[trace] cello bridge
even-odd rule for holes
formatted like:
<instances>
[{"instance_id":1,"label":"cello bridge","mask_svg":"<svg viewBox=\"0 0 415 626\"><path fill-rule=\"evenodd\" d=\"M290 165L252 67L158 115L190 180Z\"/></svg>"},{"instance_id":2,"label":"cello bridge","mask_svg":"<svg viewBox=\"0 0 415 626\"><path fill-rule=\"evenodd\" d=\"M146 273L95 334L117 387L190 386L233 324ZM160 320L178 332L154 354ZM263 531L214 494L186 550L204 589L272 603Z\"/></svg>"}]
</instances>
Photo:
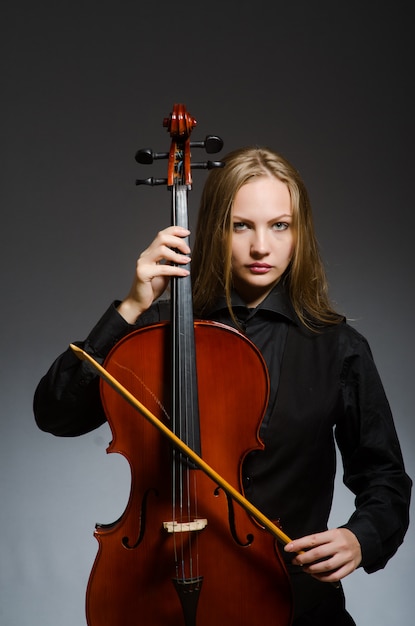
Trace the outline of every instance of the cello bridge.
<instances>
[{"instance_id":1,"label":"cello bridge","mask_svg":"<svg viewBox=\"0 0 415 626\"><path fill-rule=\"evenodd\" d=\"M192 521L188 522L184 522L170 521L163 522L163 528L169 533L194 532L203 530L207 525L207 519L203 518L204 519L196 519Z\"/></svg>"}]
</instances>

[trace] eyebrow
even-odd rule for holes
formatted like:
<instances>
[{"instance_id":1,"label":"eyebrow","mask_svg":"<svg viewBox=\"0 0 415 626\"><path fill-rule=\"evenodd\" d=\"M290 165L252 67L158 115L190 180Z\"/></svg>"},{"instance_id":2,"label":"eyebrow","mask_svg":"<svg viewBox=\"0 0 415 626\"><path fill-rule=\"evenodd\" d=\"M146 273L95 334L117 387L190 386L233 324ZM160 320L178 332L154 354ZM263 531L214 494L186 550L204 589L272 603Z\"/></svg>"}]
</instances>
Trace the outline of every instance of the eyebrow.
<instances>
[{"instance_id":1,"label":"eyebrow","mask_svg":"<svg viewBox=\"0 0 415 626\"><path fill-rule=\"evenodd\" d=\"M289 219L293 218L293 214L282 214L282 215L275 217L268 221L271 222L276 222L281 221L284 219ZM235 214L233 215L232 216L232 220L236 221L245 222L249 222L253 221L253 220L243 217L241 217L236 214Z\"/></svg>"}]
</instances>

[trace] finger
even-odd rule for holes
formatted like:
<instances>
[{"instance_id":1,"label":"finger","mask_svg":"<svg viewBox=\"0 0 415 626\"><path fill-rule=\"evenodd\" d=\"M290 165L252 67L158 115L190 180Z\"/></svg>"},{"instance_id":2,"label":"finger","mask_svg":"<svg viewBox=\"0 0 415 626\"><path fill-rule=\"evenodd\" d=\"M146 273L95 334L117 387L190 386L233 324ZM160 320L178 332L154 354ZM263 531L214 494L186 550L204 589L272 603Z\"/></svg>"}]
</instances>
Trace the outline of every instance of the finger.
<instances>
[{"instance_id":1,"label":"finger","mask_svg":"<svg viewBox=\"0 0 415 626\"><path fill-rule=\"evenodd\" d=\"M330 540L328 530L327 532L317 533L299 538L292 541L285 546L284 550L287 552L295 552L299 553L305 550L309 550L316 546L318 546L326 543Z\"/></svg>"},{"instance_id":2,"label":"finger","mask_svg":"<svg viewBox=\"0 0 415 626\"><path fill-rule=\"evenodd\" d=\"M158 277L182 277L190 275L190 270L188 268L181 265L171 265L167 263L161 263L153 267L157 268L152 272L153 278Z\"/></svg>"},{"instance_id":3,"label":"finger","mask_svg":"<svg viewBox=\"0 0 415 626\"><path fill-rule=\"evenodd\" d=\"M179 265L161 264L154 264L147 267L145 271L140 271L140 280L142 283L153 282L157 279L166 280L172 277L184 277L189 275L190 273L189 269Z\"/></svg>"},{"instance_id":4,"label":"finger","mask_svg":"<svg viewBox=\"0 0 415 626\"><path fill-rule=\"evenodd\" d=\"M172 225L163 230L159 232L159 234L164 233L172 234L179 237L185 237L190 235L190 230L187 229L181 226L176 225Z\"/></svg>"},{"instance_id":5,"label":"finger","mask_svg":"<svg viewBox=\"0 0 415 626\"><path fill-rule=\"evenodd\" d=\"M165 245L172 248L176 248L187 254L190 252L190 249L186 240L186 239L191 232L186 229L180 227L174 226L159 232L153 243L157 246L158 245Z\"/></svg>"},{"instance_id":6,"label":"finger","mask_svg":"<svg viewBox=\"0 0 415 626\"><path fill-rule=\"evenodd\" d=\"M170 267L188 265L191 260L189 256L181 254L165 247L164 247L152 253L148 251L140 256L137 262L137 277L142 280L148 280L158 275L186 275L181 272L177 273L168 269Z\"/></svg>"},{"instance_id":7,"label":"finger","mask_svg":"<svg viewBox=\"0 0 415 626\"><path fill-rule=\"evenodd\" d=\"M325 561L329 559L333 556L333 550L326 550L328 551L320 550L311 550L309 551L303 552L298 555L294 558L292 562L294 565L298 565L302 567L306 567L319 562Z\"/></svg>"},{"instance_id":8,"label":"finger","mask_svg":"<svg viewBox=\"0 0 415 626\"><path fill-rule=\"evenodd\" d=\"M184 254L190 254L190 248L185 240L178 237L169 236L164 238L156 243L163 249L168 249L177 250Z\"/></svg>"},{"instance_id":9,"label":"finger","mask_svg":"<svg viewBox=\"0 0 415 626\"><path fill-rule=\"evenodd\" d=\"M350 573L355 570L357 565L350 554L345 552L335 552L325 558L318 559L313 562L307 562L302 565L302 570L307 573L317 578L323 579L327 581L339 580Z\"/></svg>"},{"instance_id":10,"label":"finger","mask_svg":"<svg viewBox=\"0 0 415 626\"><path fill-rule=\"evenodd\" d=\"M351 565L347 563L342 566L328 571L320 572L310 571L306 572L314 578L322 582L331 583L336 583L344 578L354 571L355 568Z\"/></svg>"},{"instance_id":11,"label":"finger","mask_svg":"<svg viewBox=\"0 0 415 626\"><path fill-rule=\"evenodd\" d=\"M187 247L183 250L178 250L178 248L173 248L163 244L156 246L152 246L141 254L137 262L138 267L145 265L151 265L163 263L171 263L186 264L190 262L191 258L188 253L190 249Z\"/></svg>"},{"instance_id":12,"label":"finger","mask_svg":"<svg viewBox=\"0 0 415 626\"><path fill-rule=\"evenodd\" d=\"M171 263L185 264L190 263L191 257L186 253L164 246L159 250L159 257L157 261L159 263L163 261Z\"/></svg>"}]
</instances>

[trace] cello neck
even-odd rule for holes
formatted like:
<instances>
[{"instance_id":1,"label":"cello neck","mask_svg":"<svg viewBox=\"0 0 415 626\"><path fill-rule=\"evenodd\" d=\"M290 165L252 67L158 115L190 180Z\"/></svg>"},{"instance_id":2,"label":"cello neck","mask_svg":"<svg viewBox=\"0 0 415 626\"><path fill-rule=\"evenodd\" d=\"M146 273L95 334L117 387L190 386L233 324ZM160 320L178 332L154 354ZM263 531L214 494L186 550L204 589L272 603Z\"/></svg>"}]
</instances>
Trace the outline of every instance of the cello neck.
<instances>
[{"instance_id":1,"label":"cello neck","mask_svg":"<svg viewBox=\"0 0 415 626\"><path fill-rule=\"evenodd\" d=\"M183 277L173 277L171 283L171 305L172 377L172 418L173 432L192 449L197 453L201 453L200 444L199 408L197 384L193 310L191 280L190 275ZM181 109L173 113L171 123L178 126L177 134L172 131L172 142L169 159L169 179L172 196L172 224L188 229L188 220L187 197L191 185L190 164L190 131L195 122L192 118L188 119ZM187 122L183 132L183 117ZM186 243L190 244L187 238Z\"/></svg>"}]
</instances>

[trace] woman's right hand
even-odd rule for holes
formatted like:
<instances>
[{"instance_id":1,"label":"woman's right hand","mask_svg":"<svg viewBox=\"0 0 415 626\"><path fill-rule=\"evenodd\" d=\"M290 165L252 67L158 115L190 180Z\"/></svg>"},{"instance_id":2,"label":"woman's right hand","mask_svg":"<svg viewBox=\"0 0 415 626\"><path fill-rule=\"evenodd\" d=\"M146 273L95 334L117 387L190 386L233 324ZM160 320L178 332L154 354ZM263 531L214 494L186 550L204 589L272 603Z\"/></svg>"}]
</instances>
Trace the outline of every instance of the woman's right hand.
<instances>
[{"instance_id":1,"label":"woman's right hand","mask_svg":"<svg viewBox=\"0 0 415 626\"><path fill-rule=\"evenodd\" d=\"M172 276L185 277L191 272L182 265L187 265L190 261L190 250L184 238L191 234L188 230L178 226L172 226L160 231L149 247L142 252L137 260L135 276L130 290L127 296L118 307L119 312L128 323L134 323L141 314L150 307L153 302L165 291Z\"/></svg>"}]
</instances>

